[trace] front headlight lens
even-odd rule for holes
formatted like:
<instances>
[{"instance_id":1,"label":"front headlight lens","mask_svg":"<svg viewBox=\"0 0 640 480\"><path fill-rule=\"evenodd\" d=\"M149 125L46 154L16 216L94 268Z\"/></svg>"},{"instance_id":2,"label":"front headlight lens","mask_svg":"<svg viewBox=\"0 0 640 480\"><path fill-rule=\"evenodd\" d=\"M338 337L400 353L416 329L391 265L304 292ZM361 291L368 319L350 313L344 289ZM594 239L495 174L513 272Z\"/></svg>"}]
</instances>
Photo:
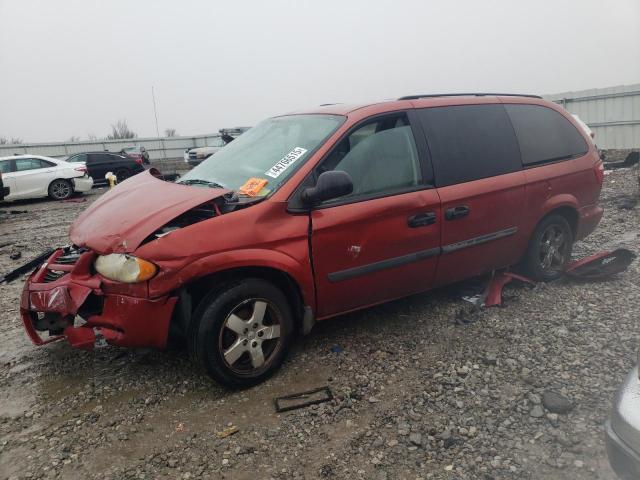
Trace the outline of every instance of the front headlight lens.
<instances>
[{"instance_id":1,"label":"front headlight lens","mask_svg":"<svg viewBox=\"0 0 640 480\"><path fill-rule=\"evenodd\" d=\"M152 263L136 257L124 254L115 254L111 254L98 256L94 264L96 271L108 279L125 283L135 283L144 281L153 277L157 271L157 267Z\"/></svg>"}]
</instances>

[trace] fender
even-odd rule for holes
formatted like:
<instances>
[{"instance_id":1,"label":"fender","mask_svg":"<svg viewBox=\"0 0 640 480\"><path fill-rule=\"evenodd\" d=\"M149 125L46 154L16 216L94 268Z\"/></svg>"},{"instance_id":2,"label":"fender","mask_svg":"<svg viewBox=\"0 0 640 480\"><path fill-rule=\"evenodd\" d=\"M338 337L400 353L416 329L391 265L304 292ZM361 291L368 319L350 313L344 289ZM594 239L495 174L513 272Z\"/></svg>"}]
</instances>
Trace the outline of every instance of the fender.
<instances>
[{"instance_id":1,"label":"fender","mask_svg":"<svg viewBox=\"0 0 640 480\"><path fill-rule=\"evenodd\" d=\"M301 261L277 250L259 249L241 249L230 251L222 252L202 257L191 262L181 269L154 281L153 278L149 284L149 295L153 298L163 295L176 288L176 284L183 285L192 282L208 275L243 267L264 267L278 270L287 274L297 283L303 298L304 305L311 306L315 311L315 294L313 277L308 255ZM161 268L163 262L157 262Z\"/></svg>"},{"instance_id":2,"label":"fender","mask_svg":"<svg viewBox=\"0 0 640 480\"><path fill-rule=\"evenodd\" d=\"M563 207L569 207L577 212L579 207L579 203L575 196L568 194L556 194L546 200L542 206L541 210L543 215L537 219L536 224L550 212L558 208Z\"/></svg>"},{"instance_id":3,"label":"fender","mask_svg":"<svg viewBox=\"0 0 640 480\"><path fill-rule=\"evenodd\" d=\"M564 207L568 207L577 210L579 204L575 196L563 193L554 195L547 198L541 206L528 214L523 215L520 229L522 234L519 238L517 248L520 253L520 256L524 255L531 237L536 227L541 220L552 211Z\"/></svg>"}]
</instances>

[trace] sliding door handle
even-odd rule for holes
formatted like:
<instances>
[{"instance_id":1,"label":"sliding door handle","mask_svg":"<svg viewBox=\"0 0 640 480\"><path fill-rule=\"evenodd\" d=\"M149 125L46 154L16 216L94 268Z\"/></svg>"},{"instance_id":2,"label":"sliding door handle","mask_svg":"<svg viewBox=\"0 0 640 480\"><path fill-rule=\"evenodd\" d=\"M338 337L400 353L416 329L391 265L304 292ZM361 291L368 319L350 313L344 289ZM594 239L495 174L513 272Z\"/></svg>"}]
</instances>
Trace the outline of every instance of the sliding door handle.
<instances>
[{"instance_id":1,"label":"sliding door handle","mask_svg":"<svg viewBox=\"0 0 640 480\"><path fill-rule=\"evenodd\" d=\"M460 205L445 210L445 220L453 220L465 217L470 213L470 208L466 205Z\"/></svg>"}]
</instances>

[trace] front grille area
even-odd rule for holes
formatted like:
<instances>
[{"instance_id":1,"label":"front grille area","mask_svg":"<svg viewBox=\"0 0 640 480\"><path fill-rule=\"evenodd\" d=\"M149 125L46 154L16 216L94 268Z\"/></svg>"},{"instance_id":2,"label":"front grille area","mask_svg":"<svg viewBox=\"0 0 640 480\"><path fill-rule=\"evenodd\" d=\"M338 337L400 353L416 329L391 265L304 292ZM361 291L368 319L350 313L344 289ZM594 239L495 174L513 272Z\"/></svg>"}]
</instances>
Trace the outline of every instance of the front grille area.
<instances>
[{"instance_id":1,"label":"front grille area","mask_svg":"<svg viewBox=\"0 0 640 480\"><path fill-rule=\"evenodd\" d=\"M66 274L66 272L60 271L51 270L47 270L44 277L44 283L49 283L57 280L62 277Z\"/></svg>"},{"instance_id":2,"label":"front grille area","mask_svg":"<svg viewBox=\"0 0 640 480\"><path fill-rule=\"evenodd\" d=\"M72 266L77 262L81 255L88 250L84 248L79 248L72 246L64 248L63 252L52 264L48 265L43 279L44 283L51 283L65 276L69 272L56 269L56 265Z\"/></svg>"},{"instance_id":3,"label":"front grille area","mask_svg":"<svg viewBox=\"0 0 640 480\"><path fill-rule=\"evenodd\" d=\"M72 265L76 263L79 258L86 250L82 248L74 249L74 247L67 247L68 252L66 251L61 256L56 259L56 263L66 265Z\"/></svg>"}]
</instances>

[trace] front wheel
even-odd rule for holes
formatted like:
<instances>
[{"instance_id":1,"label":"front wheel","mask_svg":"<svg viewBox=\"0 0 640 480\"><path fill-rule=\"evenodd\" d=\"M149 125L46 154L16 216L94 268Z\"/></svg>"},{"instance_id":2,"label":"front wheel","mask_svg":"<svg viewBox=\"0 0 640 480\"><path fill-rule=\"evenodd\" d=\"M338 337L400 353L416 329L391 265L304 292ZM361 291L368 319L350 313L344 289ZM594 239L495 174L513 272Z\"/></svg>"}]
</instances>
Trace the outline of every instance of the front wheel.
<instances>
[{"instance_id":1,"label":"front wheel","mask_svg":"<svg viewBox=\"0 0 640 480\"><path fill-rule=\"evenodd\" d=\"M542 220L538 225L531 238L523 263L528 274L535 280L549 282L562 276L570 259L573 245L573 232L565 217L557 214L552 214Z\"/></svg>"},{"instance_id":2,"label":"front wheel","mask_svg":"<svg viewBox=\"0 0 640 480\"><path fill-rule=\"evenodd\" d=\"M48 189L48 193L50 197L55 200L63 200L67 199L71 197L73 193L73 186L69 180L62 179L58 179L53 181L50 185Z\"/></svg>"},{"instance_id":3,"label":"front wheel","mask_svg":"<svg viewBox=\"0 0 640 480\"><path fill-rule=\"evenodd\" d=\"M204 298L195 315L196 324L190 340L192 352L210 376L223 385L234 388L245 388L261 382L270 376L280 367L286 356L293 332L293 319L290 307L284 294L276 287L270 283L261 279L245 279L225 286Z\"/></svg>"}]
</instances>

